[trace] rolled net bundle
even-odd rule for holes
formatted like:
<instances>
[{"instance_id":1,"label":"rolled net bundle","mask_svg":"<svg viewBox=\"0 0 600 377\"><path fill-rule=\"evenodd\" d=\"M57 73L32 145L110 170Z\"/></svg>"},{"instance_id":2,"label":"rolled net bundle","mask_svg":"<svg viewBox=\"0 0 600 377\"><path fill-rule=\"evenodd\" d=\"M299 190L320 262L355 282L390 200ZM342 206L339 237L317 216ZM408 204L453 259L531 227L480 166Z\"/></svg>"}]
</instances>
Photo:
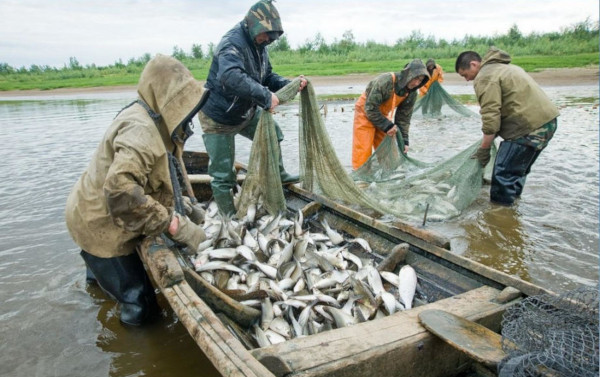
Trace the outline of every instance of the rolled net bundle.
<instances>
[{"instance_id":1,"label":"rolled net bundle","mask_svg":"<svg viewBox=\"0 0 600 377\"><path fill-rule=\"evenodd\" d=\"M502 320L502 345L507 357L498 365L499 377L509 377L553 376L560 377L573 376L590 377L599 375L599 355L598 290L593 288L580 288L559 296L543 295L530 297L507 309Z\"/></svg>"},{"instance_id":2,"label":"rolled net bundle","mask_svg":"<svg viewBox=\"0 0 600 377\"><path fill-rule=\"evenodd\" d=\"M354 180L363 182L364 191L370 196L378 199L379 206L385 208L386 212L405 219L429 221L443 221L458 215L479 196L483 182L483 175L491 176L492 163L487 165L485 173L476 159L470 158L480 145L480 141L473 144L461 152L445 161L434 163L426 163L407 156L400 151L399 145L404 145L401 135L397 133L397 139L386 137L377 149L365 164L352 173ZM491 153L493 162L496 150L493 145Z\"/></svg>"},{"instance_id":3,"label":"rolled net bundle","mask_svg":"<svg viewBox=\"0 0 600 377\"><path fill-rule=\"evenodd\" d=\"M432 83L425 96L419 98L415 104L413 112L415 113L420 110L424 116L438 116L449 113L451 110L465 117L477 116L477 114L466 107L455 99L437 82Z\"/></svg>"},{"instance_id":4,"label":"rolled net bundle","mask_svg":"<svg viewBox=\"0 0 600 377\"><path fill-rule=\"evenodd\" d=\"M241 218L246 215L249 206L261 201L263 206L271 215L275 215L285 210L286 206L279 170L280 147L277 138L273 116L269 111L262 111L255 133L250 154L246 177L242 186L238 208L237 216ZM301 80L297 78L276 93L281 104L292 100L298 92Z\"/></svg>"}]
</instances>

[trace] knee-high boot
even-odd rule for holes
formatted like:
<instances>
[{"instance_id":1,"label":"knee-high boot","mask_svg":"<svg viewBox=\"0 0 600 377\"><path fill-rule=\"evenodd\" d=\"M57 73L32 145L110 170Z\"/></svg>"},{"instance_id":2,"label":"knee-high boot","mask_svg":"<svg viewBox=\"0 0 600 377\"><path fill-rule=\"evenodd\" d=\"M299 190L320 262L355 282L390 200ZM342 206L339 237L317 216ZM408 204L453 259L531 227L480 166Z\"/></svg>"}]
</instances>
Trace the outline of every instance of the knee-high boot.
<instances>
[{"instance_id":1,"label":"knee-high boot","mask_svg":"<svg viewBox=\"0 0 600 377\"><path fill-rule=\"evenodd\" d=\"M508 141L503 141L498 150L495 161L490 192L490 198L492 202L505 205L512 205L514 201L522 192L526 179L527 175L530 171L531 167L541 152L528 146Z\"/></svg>"},{"instance_id":2,"label":"knee-high boot","mask_svg":"<svg viewBox=\"0 0 600 377\"><path fill-rule=\"evenodd\" d=\"M136 253L125 256L108 258L99 258L83 250L79 253L84 260L88 269L93 274L86 277L94 279L105 293L120 304L120 321L129 325L139 326L157 314L159 310L154 290L142 262Z\"/></svg>"},{"instance_id":3,"label":"knee-high boot","mask_svg":"<svg viewBox=\"0 0 600 377\"><path fill-rule=\"evenodd\" d=\"M232 191L235 186L236 180L236 173L234 169L235 147L234 140L235 134L203 134L204 143L210 159L208 170L209 175L213 178L211 185L214 198L221 213L225 215L230 215L236 212L233 200L233 195Z\"/></svg>"}]
</instances>

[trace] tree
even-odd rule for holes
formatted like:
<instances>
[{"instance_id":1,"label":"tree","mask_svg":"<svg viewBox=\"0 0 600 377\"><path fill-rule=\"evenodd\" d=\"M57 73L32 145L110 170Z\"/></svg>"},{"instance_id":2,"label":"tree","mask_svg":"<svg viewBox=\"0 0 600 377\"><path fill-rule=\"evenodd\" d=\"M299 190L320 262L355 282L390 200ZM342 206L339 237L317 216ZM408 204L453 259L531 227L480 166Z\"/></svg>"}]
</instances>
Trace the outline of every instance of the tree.
<instances>
[{"instance_id":1,"label":"tree","mask_svg":"<svg viewBox=\"0 0 600 377\"><path fill-rule=\"evenodd\" d=\"M279 38L273 43L269 46L269 51L282 51L280 52L286 51L290 51L291 49L286 36L282 36Z\"/></svg>"},{"instance_id":2,"label":"tree","mask_svg":"<svg viewBox=\"0 0 600 377\"><path fill-rule=\"evenodd\" d=\"M80 70L83 68L75 57L70 57L69 60L69 68L75 70Z\"/></svg>"},{"instance_id":3,"label":"tree","mask_svg":"<svg viewBox=\"0 0 600 377\"><path fill-rule=\"evenodd\" d=\"M201 44L192 44L191 52L194 59L202 59L204 56Z\"/></svg>"},{"instance_id":4,"label":"tree","mask_svg":"<svg viewBox=\"0 0 600 377\"><path fill-rule=\"evenodd\" d=\"M176 45L173 47L173 51L172 56L173 57L181 61L187 57L187 56L183 50L183 49Z\"/></svg>"}]
</instances>

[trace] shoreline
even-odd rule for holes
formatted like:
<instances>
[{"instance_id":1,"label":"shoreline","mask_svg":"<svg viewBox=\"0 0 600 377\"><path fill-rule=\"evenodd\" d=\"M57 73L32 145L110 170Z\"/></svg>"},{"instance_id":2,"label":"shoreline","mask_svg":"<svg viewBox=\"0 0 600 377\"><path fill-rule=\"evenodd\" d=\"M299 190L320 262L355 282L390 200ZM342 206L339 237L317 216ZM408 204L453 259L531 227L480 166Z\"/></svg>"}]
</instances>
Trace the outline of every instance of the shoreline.
<instances>
[{"instance_id":1,"label":"shoreline","mask_svg":"<svg viewBox=\"0 0 600 377\"><path fill-rule=\"evenodd\" d=\"M566 86L599 85L599 69L595 67L593 68L568 68L546 69L541 71L528 73L533 77L536 82L542 86ZM136 91L136 86L128 85L124 86L89 87L79 88L63 88L48 90L41 90L37 89L27 90L22 90L0 91L0 98L12 97L35 96L48 96L64 94L97 93L107 93L129 91ZM380 73L375 74L351 74L340 76L308 76L315 87L324 86L333 86L364 87L374 78ZM471 85L456 73L452 72L445 72L443 84L450 85Z\"/></svg>"}]
</instances>

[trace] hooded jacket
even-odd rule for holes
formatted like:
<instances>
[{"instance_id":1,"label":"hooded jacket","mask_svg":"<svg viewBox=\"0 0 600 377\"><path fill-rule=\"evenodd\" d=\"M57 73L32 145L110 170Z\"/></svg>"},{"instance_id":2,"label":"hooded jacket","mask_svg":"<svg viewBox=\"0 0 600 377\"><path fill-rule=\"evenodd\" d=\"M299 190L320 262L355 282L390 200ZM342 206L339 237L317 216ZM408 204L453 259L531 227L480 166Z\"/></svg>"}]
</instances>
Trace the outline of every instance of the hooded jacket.
<instances>
[{"instance_id":1,"label":"hooded jacket","mask_svg":"<svg viewBox=\"0 0 600 377\"><path fill-rule=\"evenodd\" d=\"M510 63L512 58L505 52L493 47L486 54L482 60L480 68L474 81L474 89L480 105L480 112L482 119L482 132L487 135L497 134L506 140L513 140L528 134L554 119L559 115L558 109L533 79L521 68Z\"/></svg>"},{"instance_id":2,"label":"hooded jacket","mask_svg":"<svg viewBox=\"0 0 600 377\"><path fill-rule=\"evenodd\" d=\"M283 33L279 14L273 5L266 1L260 1L251 8L244 20L225 34L215 51L205 87L212 93L202 111L206 115L218 123L226 125L237 125L252 118L257 105L264 109L269 109L271 105L271 92L275 92L291 82L272 71L266 46L257 46L254 41L255 37L264 31L278 37Z\"/></svg>"},{"instance_id":3,"label":"hooded jacket","mask_svg":"<svg viewBox=\"0 0 600 377\"><path fill-rule=\"evenodd\" d=\"M158 55L148 63L141 75L138 86L139 100L121 111L108 128L89 165L73 188L67 200L66 211L66 223L73 240L85 251L98 257L117 257L133 253L138 243L146 236L157 236L168 229L174 205L174 194L169 172L168 151L176 155L182 151L184 141L189 133L184 131L187 123L199 109L203 90L201 84L193 78L188 69L172 57Z\"/></svg>"},{"instance_id":4,"label":"hooded jacket","mask_svg":"<svg viewBox=\"0 0 600 377\"><path fill-rule=\"evenodd\" d=\"M414 105L417 98L418 89L429 80L429 75L423 62L419 59L414 59L400 72L395 73L396 78L395 85L392 76L388 73L380 75L369 83L365 91L367 98L364 106L367 117L372 124L383 132L387 132L394 124L398 126L405 140L408 141L410 122ZM397 107L393 123L382 113L379 108L381 104L387 101L392 95L392 89L399 97L407 96L405 100ZM426 78L418 86L411 90L407 88L408 83L413 79L421 75Z\"/></svg>"}]
</instances>

